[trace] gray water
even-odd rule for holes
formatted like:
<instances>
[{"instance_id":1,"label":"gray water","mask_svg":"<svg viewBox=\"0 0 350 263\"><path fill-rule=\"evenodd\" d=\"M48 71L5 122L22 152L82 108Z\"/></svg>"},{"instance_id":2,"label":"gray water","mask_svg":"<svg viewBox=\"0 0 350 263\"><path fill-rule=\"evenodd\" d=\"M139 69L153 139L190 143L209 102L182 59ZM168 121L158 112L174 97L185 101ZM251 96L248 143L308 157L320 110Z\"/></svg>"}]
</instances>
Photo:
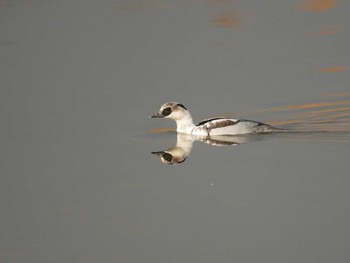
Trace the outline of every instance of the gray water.
<instances>
[{"instance_id":1,"label":"gray water","mask_svg":"<svg viewBox=\"0 0 350 263\"><path fill-rule=\"evenodd\" d=\"M1 262L220 262L350 262L350 177L349 173L350 135L350 64L349 3L345 1L236 1L204 0L182 1L81 1L1 0L0 5L0 100L1 104L0 251ZM209 117L223 115L263 121L295 131L287 134L271 134L243 137L243 144L220 147L197 141L184 162L172 165L163 164L158 156L150 153L167 149L177 144L176 132L164 132L163 128L174 129L175 124L168 120L147 119L166 101L179 101L188 107L196 121Z\"/></svg>"}]
</instances>

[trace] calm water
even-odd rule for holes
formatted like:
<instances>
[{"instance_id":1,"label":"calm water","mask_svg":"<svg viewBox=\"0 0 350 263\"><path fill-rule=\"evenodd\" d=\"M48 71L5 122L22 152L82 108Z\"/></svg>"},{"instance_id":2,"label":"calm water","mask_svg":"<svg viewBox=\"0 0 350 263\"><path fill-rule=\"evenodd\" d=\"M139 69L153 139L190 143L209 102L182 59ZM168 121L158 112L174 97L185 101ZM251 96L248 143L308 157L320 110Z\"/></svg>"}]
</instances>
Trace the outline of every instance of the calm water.
<instances>
[{"instance_id":1,"label":"calm water","mask_svg":"<svg viewBox=\"0 0 350 263\"><path fill-rule=\"evenodd\" d=\"M349 174L350 134L350 66L349 3L345 1L302 0L276 4L271 1L230 1L208 0L178 1L79 1L1 0L0 6L1 136L0 201L1 213L0 262L175 262L348 262L350 257L350 178ZM255 119L291 129L292 133L231 138L231 145L218 146L220 140L203 142L178 137L175 132L164 132L176 126L171 121L148 119L165 101L179 101L190 109L195 120L221 115ZM168 151L167 160L173 160L173 148L176 144L185 150L174 165L164 164L155 152Z\"/></svg>"}]
</instances>

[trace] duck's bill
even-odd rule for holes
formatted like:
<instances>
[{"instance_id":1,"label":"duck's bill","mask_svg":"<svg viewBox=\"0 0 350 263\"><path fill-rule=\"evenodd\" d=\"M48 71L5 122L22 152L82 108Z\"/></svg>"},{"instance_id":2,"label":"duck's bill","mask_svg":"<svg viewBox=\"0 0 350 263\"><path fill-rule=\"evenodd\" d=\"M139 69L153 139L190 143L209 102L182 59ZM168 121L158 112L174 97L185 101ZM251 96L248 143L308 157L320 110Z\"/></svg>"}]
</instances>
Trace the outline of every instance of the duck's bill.
<instances>
[{"instance_id":1,"label":"duck's bill","mask_svg":"<svg viewBox=\"0 0 350 263\"><path fill-rule=\"evenodd\" d=\"M159 113L157 113L155 114L150 116L150 118L164 118L164 116Z\"/></svg>"},{"instance_id":2,"label":"duck's bill","mask_svg":"<svg viewBox=\"0 0 350 263\"><path fill-rule=\"evenodd\" d=\"M158 155L158 156L163 154L166 152L162 151L159 151L155 152L151 152L151 154Z\"/></svg>"}]
</instances>

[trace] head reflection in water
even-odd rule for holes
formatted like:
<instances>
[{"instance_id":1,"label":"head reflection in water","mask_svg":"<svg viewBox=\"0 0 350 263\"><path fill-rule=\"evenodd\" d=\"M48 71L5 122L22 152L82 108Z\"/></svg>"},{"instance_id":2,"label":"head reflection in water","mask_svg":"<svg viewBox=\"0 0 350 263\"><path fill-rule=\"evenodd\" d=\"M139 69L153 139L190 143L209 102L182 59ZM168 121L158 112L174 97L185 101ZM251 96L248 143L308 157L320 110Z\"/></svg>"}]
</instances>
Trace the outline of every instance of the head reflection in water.
<instances>
[{"instance_id":1,"label":"head reflection in water","mask_svg":"<svg viewBox=\"0 0 350 263\"><path fill-rule=\"evenodd\" d=\"M174 164L178 164L182 163L186 160L190 153L195 139L193 136L179 133L177 135L177 142L175 146L163 151L152 152L152 154L154 154L160 156L160 159L162 163L171 165Z\"/></svg>"},{"instance_id":2,"label":"head reflection in water","mask_svg":"<svg viewBox=\"0 0 350 263\"><path fill-rule=\"evenodd\" d=\"M247 143L253 140L257 140L259 138L255 136L214 136L210 137L202 136L196 136L179 133L177 133L177 141L176 145L166 150L153 152L151 153L159 156L162 163L171 165L176 164L180 164L186 161L187 157L190 155L193 145L194 141L199 141L215 146L229 146Z\"/></svg>"},{"instance_id":3,"label":"head reflection in water","mask_svg":"<svg viewBox=\"0 0 350 263\"><path fill-rule=\"evenodd\" d=\"M152 152L152 154L156 154L156 155L160 156L160 159L162 163L171 165L174 164L179 164L184 162L187 158L187 156L179 156L173 155L170 153L165 151L162 151L158 152Z\"/></svg>"}]
</instances>

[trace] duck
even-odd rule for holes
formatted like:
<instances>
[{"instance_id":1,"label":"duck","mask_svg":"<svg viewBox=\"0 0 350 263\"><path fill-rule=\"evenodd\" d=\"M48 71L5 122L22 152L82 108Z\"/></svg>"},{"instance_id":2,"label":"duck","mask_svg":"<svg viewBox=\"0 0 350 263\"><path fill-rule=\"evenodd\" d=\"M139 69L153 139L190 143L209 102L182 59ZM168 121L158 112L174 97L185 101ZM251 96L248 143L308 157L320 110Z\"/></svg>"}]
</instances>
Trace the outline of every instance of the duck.
<instances>
[{"instance_id":1,"label":"duck","mask_svg":"<svg viewBox=\"0 0 350 263\"><path fill-rule=\"evenodd\" d=\"M257 121L242 119L236 119L232 118L222 117L211 118L203 120L197 124L194 124L190 111L182 104L177 102L167 102L162 105L157 113L150 116L150 118L161 118L170 119L175 121L177 125L176 132L181 133L202 136L231 135L236 135L258 133L266 133L280 131L281 129L272 126L261 122Z\"/></svg>"}]
</instances>

